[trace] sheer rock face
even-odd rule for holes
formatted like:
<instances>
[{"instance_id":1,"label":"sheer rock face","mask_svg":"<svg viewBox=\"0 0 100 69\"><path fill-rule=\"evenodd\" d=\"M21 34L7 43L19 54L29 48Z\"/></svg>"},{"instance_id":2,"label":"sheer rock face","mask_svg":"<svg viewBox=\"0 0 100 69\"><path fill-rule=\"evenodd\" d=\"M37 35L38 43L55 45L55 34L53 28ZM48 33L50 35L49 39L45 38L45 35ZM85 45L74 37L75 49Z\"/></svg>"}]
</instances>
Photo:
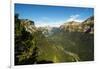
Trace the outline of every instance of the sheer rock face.
<instances>
[{"instance_id":1,"label":"sheer rock face","mask_svg":"<svg viewBox=\"0 0 100 69\"><path fill-rule=\"evenodd\" d=\"M79 32L81 28L81 23L73 21L65 23L59 27L61 28L61 29L65 31L74 32Z\"/></svg>"},{"instance_id":2,"label":"sheer rock face","mask_svg":"<svg viewBox=\"0 0 100 69\"><path fill-rule=\"evenodd\" d=\"M33 33L37 31L37 28L35 26L33 21L25 19L22 19L20 23L21 23L21 26L25 28L27 32Z\"/></svg>"},{"instance_id":3,"label":"sheer rock face","mask_svg":"<svg viewBox=\"0 0 100 69\"><path fill-rule=\"evenodd\" d=\"M81 22L77 22L73 21L65 23L62 25L60 27L61 30L72 32L84 32L89 29L91 29L89 33L93 33L94 29L94 16L91 16L91 17L80 23Z\"/></svg>"},{"instance_id":4,"label":"sheer rock face","mask_svg":"<svg viewBox=\"0 0 100 69\"><path fill-rule=\"evenodd\" d=\"M91 17L82 22L82 27L84 30L85 31L90 28L92 30L88 33L94 33L94 16L91 16Z\"/></svg>"}]
</instances>

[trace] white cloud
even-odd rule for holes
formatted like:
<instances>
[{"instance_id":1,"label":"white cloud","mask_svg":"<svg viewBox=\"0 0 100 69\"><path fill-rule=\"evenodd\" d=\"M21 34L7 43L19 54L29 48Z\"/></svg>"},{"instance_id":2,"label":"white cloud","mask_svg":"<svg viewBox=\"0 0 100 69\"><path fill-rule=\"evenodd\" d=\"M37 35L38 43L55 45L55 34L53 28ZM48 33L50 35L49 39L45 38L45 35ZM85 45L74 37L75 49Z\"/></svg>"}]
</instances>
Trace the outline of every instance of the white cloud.
<instances>
[{"instance_id":1,"label":"white cloud","mask_svg":"<svg viewBox=\"0 0 100 69\"><path fill-rule=\"evenodd\" d=\"M74 21L78 22L82 22L84 20L79 19L80 15L76 14L77 15L72 15L68 18L70 19L67 19L67 22Z\"/></svg>"},{"instance_id":2,"label":"white cloud","mask_svg":"<svg viewBox=\"0 0 100 69\"><path fill-rule=\"evenodd\" d=\"M79 17L81 15L75 14L77 15L71 15L70 17L75 19Z\"/></svg>"}]
</instances>

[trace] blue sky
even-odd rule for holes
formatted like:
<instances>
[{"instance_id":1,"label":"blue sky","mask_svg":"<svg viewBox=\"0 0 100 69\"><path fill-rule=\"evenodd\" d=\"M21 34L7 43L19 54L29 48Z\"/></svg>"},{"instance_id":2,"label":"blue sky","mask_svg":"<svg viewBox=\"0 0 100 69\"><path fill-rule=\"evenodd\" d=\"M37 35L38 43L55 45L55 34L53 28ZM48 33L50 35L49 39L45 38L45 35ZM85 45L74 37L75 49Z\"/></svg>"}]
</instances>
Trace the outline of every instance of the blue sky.
<instances>
[{"instance_id":1,"label":"blue sky","mask_svg":"<svg viewBox=\"0 0 100 69\"><path fill-rule=\"evenodd\" d=\"M66 22L73 21L73 20L78 22L82 22L83 21L89 17L93 15L94 15L94 10L93 8L89 8L75 7L69 7L65 6L67 7L61 6L53 6L41 5L27 4L15 4L15 13L19 13L21 19L29 19L34 21L36 26L49 26L47 25L52 26L57 26L57 27L61 25Z\"/></svg>"}]
</instances>

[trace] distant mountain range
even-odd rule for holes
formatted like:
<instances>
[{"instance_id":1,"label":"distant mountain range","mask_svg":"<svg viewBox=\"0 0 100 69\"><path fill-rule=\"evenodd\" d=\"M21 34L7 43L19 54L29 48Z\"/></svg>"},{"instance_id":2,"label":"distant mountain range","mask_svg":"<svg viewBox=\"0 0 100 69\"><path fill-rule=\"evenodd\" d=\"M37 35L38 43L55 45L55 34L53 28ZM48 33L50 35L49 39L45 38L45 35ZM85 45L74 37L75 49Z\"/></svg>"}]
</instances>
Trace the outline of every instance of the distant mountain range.
<instances>
[{"instance_id":1,"label":"distant mountain range","mask_svg":"<svg viewBox=\"0 0 100 69\"><path fill-rule=\"evenodd\" d=\"M42 33L47 35L48 34L52 34L58 32L64 31L71 32L84 32L89 29L92 29L87 33L94 33L94 16L92 16L90 17L84 21L83 22L69 21L71 22L61 23L63 24L59 27L52 27L48 26L42 27L36 27L33 21L26 19L21 19L20 22L21 20L21 25L27 29L25 30L31 33L35 32L36 31L42 31Z\"/></svg>"}]
</instances>

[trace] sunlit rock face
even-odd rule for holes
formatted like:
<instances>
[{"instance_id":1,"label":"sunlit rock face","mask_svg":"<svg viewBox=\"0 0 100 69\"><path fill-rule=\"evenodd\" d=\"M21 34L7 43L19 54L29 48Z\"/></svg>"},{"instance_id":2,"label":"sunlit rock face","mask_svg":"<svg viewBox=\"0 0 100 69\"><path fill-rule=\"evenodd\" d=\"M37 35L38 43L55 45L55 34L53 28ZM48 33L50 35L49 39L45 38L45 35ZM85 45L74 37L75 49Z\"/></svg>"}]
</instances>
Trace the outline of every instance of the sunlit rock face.
<instances>
[{"instance_id":1,"label":"sunlit rock face","mask_svg":"<svg viewBox=\"0 0 100 69\"><path fill-rule=\"evenodd\" d=\"M61 28L61 29L65 31L74 32L79 32L81 29L81 23L79 22L72 21L70 22L65 23L59 27Z\"/></svg>"},{"instance_id":2,"label":"sunlit rock face","mask_svg":"<svg viewBox=\"0 0 100 69\"><path fill-rule=\"evenodd\" d=\"M26 31L32 33L36 32L37 30L37 29L34 24L34 21L33 21L26 19L21 19L21 23L20 21L21 25L21 26L25 27Z\"/></svg>"},{"instance_id":3,"label":"sunlit rock face","mask_svg":"<svg viewBox=\"0 0 100 69\"><path fill-rule=\"evenodd\" d=\"M60 29L65 31L74 32L84 32L89 29L92 29L87 33L93 33L94 31L94 16L92 16L90 17L84 21L82 22L77 22L73 21L67 22L60 26Z\"/></svg>"}]
</instances>

